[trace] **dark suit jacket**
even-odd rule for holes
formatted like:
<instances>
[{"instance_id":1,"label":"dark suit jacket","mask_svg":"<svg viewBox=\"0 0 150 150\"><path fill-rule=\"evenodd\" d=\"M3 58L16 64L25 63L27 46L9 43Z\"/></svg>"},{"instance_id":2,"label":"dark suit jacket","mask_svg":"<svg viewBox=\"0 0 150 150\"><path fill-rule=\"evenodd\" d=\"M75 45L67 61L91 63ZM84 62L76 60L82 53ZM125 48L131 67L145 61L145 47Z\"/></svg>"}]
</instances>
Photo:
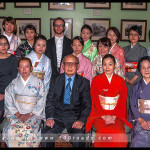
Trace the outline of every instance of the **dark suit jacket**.
<instances>
[{"instance_id":1,"label":"dark suit jacket","mask_svg":"<svg viewBox=\"0 0 150 150\"><path fill-rule=\"evenodd\" d=\"M91 105L90 86L90 81L83 77L77 74L76 74L73 85L70 103L70 110L74 112L74 114L77 118L76 122L78 120L79 120L86 124L87 117L88 117L91 111ZM51 81L49 92L47 97L46 106L45 113L46 111L46 119L51 118L57 119L55 118L59 115L55 115L57 114L61 115L62 114L64 103L63 105L64 98L65 80L65 73L61 74L56 78L53 78Z\"/></svg>"},{"instance_id":2,"label":"dark suit jacket","mask_svg":"<svg viewBox=\"0 0 150 150\"><path fill-rule=\"evenodd\" d=\"M49 58L51 59L52 73L52 77L55 77L59 75L60 74L60 70L58 73L57 66L57 57L56 50L55 37L52 38L47 41L47 48L45 52L45 55ZM62 54L61 63L63 59L66 55L74 53L73 52L71 45L72 41L66 37L64 35L63 43L63 47Z\"/></svg>"}]
</instances>

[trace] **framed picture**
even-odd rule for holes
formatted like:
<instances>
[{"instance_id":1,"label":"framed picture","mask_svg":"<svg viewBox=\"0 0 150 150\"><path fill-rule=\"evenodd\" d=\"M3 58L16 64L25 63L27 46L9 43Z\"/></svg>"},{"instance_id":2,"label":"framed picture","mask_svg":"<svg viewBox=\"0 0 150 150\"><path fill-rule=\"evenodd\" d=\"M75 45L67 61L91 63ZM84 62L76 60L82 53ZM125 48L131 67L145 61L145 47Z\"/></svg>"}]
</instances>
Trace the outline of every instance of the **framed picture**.
<instances>
[{"instance_id":1,"label":"framed picture","mask_svg":"<svg viewBox=\"0 0 150 150\"><path fill-rule=\"evenodd\" d=\"M40 8L41 7L41 3L39 2L15 2L14 4L15 8L33 8L31 7Z\"/></svg>"},{"instance_id":2,"label":"framed picture","mask_svg":"<svg viewBox=\"0 0 150 150\"><path fill-rule=\"evenodd\" d=\"M2 25L4 18L5 17L0 17L0 35L3 33L3 29Z\"/></svg>"},{"instance_id":3,"label":"framed picture","mask_svg":"<svg viewBox=\"0 0 150 150\"><path fill-rule=\"evenodd\" d=\"M55 2L49 2L48 5L48 10L75 10L75 3L71 2L73 3L69 2L59 2L61 3Z\"/></svg>"},{"instance_id":4,"label":"framed picture","mask_svg":"<svg viewBox=\"0 0 150 150\"><path fill-rule=\"evenodd\" d=\"M73 37L73 19L67 18L63 18L65 21L65 30L64 34L67 38L72 39ZM51 18L50 21L50 38L52 38L55 34L54 33L53 24L54 18Z\"/></svg>"},{"instance_id":5,"label":"framed picture","mask_svg":"<svg viewBox=\"0 0 150 150\"><path fill-rule=\"evenodd\" d=\"M98 2L100 3L92 2L85 2L84 4L84 8L87 9L110 9L111 7L111 3L109 2Z\"/></svg>"},{"instance_id":6,"label":"framed picture","mask_svg":"<svg viewBox=\"0 0 150 150\"><path fill-rule=\"evenodd\" d=\"M0 9L5 9L5 2L0 2Z\"/></svg>"},{"instance_id":7,"label":"framed picture","mask_svg":"<svg viewBox=\"0 0 150 150\"><path fill-rule=\"evenodd\" d=\"M141 37L139 41L147 42L146 41L146 34L147 24L147 20L129 20L123 19L125 20L121 20L121 31L120 29L121 33L121 40L124 41L128 41L128 36L129 28L134 25L136 25L140 27L142 32L142 33Z\"/></svg>"},{"instance_id":8,"label":"framed picture","mask_svg":"<svg viewBox=\"0 0 150 150\"><path fill-rule=\"evenodd\" d=\"M107 30L110 26L110 19L97 19L85 18L84 20L84 24L89 24L87 25L91 26L93 34L92 38L91 39L92 41L96 41L100 38L106 36L106 32Z\"/></svg>"},{"instance_id":9,"label":"framed picture","mask_svg":"<svg viewBox=\"0 0 150 150\"><path fill-rule=\"evenodd\" d=\"M17 29L17 34L16 35L20 37L21 40L25 40L24 32L24 28L27 26L25 25L32 24L34 27L35 25L36 31L39 35L40 33L41 35L41 19L39 18L16 18L15 21L16 19Z\"/></svg>"},{"instance_id":10,"label":"framed picture","mask_svg":"<svg viewBox=\"0 0 150 150\"><path fill-rule=\"evenodd\" d=\"M121 5L121 9L124 10L147 10L147 3L145 2L122 2Z\"/></svg>"}]
</instances>

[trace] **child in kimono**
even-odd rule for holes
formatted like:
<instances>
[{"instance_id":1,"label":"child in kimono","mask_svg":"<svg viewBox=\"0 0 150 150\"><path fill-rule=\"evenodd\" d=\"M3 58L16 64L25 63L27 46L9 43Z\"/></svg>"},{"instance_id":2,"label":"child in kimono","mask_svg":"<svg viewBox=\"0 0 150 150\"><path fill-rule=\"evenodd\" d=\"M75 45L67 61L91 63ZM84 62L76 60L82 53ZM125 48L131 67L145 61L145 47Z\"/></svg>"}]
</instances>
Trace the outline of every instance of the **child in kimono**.
<instances>
[{"instance_id":1,"label":"child in kimono","mask_svg":"<svg viewBox=\"0 0 150 150\"><path fill-rule=\"evenodd\" d=\"M9 53L13 54L14 56L16 53L16 51L19 45L21 45L21 41L19 37L15 35L17 31L17 26L14 18L12 17L6 17L3 21L2 25L3 27L3 31L4 29L3 36L4 34L7 38L9 42L10 46L8 52Z\"/></svg>"},{"instance_id":2,"label":"child in kimono","mask_svg":"<svg viewBox=\"0 0 150 150\"><path fill-rule=\"evenodd\" d=\"M125 82L123 78L119 76L114 73L115 65L116 61L114 56L110 54L108 54L104 56L102 61L103 73L93 78L91 86L91 90L92 106L91 112L87 120L86 127L87 132L89 132L92 126L94 126L96 134L94 143L94 147L127 147L127 138L124 125L128 125L131 129L132 125L132 124L128 122L128 116L126 106L126 102L127 90Z\"/></svg>"},{"instance_id":3,"label":"child in kimono","mask_svg":"<svg viewBox=\"0 0 150 150\"><path fill-rule=\"evenodd\" d=\"M9 148L10 147L38 147L40 142L40 135L39 131L41 120L41 119L45 119L45 100L44 96L45 90L43 82L38 78L34 76L31 72L33 68L31 62L29 58L20 58L18 64L18 70L20 73L20 75L10 83L7 87L5 91L5 111L6 119L7 119L4 125L3 132L3 139Z\"/></svg>"},{"instance_id":4,"label":"child in kimono","mask_svg":"<svg viewBox=\"0 0 150 150\"><path fill-rule=\"evenodd\" d=\"M132 137L131 142L131 147L150 147L150 56L143 56L138 63L138 70L141 74L143 78L133 86L130 96L130 102L129 117L129 121L131 121L133 125Z\"/></svg>"},{"instance_id":5,"label":"child in kimono","mask_svg":"<svg viewBox=\"0 0 150 150\"><path fill-rule=\"evenodd\" d=\"M27 57L28 59L29 57L32 62L33 69L32 73L39 78L44 81L44 85L46 89L47 93L50 85L50 80L52 71L51 66L51 61L44 53L46 49L47 41L46 37L42 35L40 35L35 38L34 46L34 50L29 53L26 57Z\"/></svg>"},{"instance_id":6,"label":"child in kimono","mask_svg":"<svg viewBox=\"0 0 150 150\"><path fill-rule=\"evenodd\" d=\"M81 30L80 34L84 41L84 48L82 50L83 55L87 57L91 60L92 63L95 57L96 57L98 52L96 47L91 40L92 34L92 29L89 25L85 24L84 24L81 29Z\"/></svg>"},{"instance_id":7,"label":"child in kimono","mask_svg":"<svg viewBox=\"0 0 150 150\"><path fill-rule=\"evenodd\" d=\"M79 62L80 66L78 70L77 71L78 74L84 77L89 80L90 80L90 84L91 83L93 76L92 77L93 71L93 67L91 62L89 58L88 58L82 54L82 50L84 47L84 43L83 39L79 36L77 36L73 38L71 48L72 46L73 51L73 55L77 56L79 58ZM61 67L60 73L64 73L63 67L63 63L62 62Z\"/></svg>"}]
</instances>

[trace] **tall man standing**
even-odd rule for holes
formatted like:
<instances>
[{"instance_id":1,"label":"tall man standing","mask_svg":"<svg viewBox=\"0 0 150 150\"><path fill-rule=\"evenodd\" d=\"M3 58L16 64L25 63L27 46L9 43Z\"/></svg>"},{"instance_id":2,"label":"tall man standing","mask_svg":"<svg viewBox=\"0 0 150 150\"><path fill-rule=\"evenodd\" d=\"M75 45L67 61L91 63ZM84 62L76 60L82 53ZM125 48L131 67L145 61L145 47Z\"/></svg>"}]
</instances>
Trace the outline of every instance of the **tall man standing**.
<instances>
[{"instance_id":1,"label":"tall man standing","mask_svg":"<svg viewBox=\"0 0 150 150\"><path fill-rule=\"evenodd\" d=\"M60 17L56 18L53 22L53 27L55 34L55 36L47 41L47 48L45 53L47 57L49 57L51 59L52 73L52 77L57 77L60 73L60 65L64 57L69 54L73 53L73 51L71 47L71 45L72 41L65 36L64 37L65 25L65 21Z\"/></svg>"}]
</instances>

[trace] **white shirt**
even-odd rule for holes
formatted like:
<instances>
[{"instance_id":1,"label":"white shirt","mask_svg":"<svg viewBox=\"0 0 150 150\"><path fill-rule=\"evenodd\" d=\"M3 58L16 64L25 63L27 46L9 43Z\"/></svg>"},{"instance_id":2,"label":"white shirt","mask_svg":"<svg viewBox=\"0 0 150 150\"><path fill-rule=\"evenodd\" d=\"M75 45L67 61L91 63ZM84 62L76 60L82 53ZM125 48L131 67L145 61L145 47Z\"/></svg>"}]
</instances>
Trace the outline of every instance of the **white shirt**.
<instances>
[{"instance_id":1,"label":"white shirt","mask_svg":"<svg viewBox=\"0 0 150 150\"><path fill-rule=\"evenodd\" d=\"M106 73L105 74L109 82L109 85L112 79L113 73L110 78L108 77Z\"/></svg>"},{"instance_id":2,"label":"white shirt","mask_svg":"<svg viewBox=\"0 0 150 150\"><path fill-rule=\"evenodd\" d=\"M9 36L4 33L6 32L3 32L3 35L6 36L10 44L11 39L13 34L12 34Z\"/></svg>"},{"instance_id":3,"label":"white shirt","mask_svg":"<svg viewBox=\"0 0 150 150\"><path fill-rule=\"evenodd\" d=\"M64 34L63 36L59 38L60 37L55 36L56 49L57 61L57 67L60 68L61 59L62 57L63 44Z\"/></svg>"},{"instance_id":4,"label":"white shirt","mask_svg":"<svg viewBox=\"0 0 150 150\"><path fill-rule=\"evenodd\" d=\"M24 87L30 78L30 75L29 77L26 81L23 79L21 75L20 76L22 81L24 85Z\"/></svg>"}]
</instances>

